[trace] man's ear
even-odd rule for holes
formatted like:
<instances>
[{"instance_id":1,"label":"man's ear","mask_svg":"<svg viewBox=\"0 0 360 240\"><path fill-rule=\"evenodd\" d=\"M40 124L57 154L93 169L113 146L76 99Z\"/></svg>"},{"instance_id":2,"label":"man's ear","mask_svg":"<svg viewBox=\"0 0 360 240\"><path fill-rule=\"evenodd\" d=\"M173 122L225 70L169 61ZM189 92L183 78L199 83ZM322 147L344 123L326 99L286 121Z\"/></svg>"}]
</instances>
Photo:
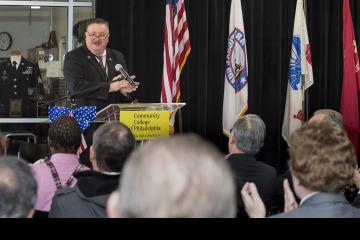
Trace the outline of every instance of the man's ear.
<instances>
[{"instance_id":1,"label":"man's ear","mask_svg":"<svg viewBox=\"0 0 360 240\"><path fill-rule=\"evenodd\" d=\"M229 139L229 143L234 144L236 144L234 133L230 133Z\"/></svg>"},{"instance_id":2,"label":"man's ear","mask_svg":"<svg viewBox=\"0 0 360 240\"><path fill-rule=\"evenodd\" d=\"M97 171L99 170L96 160L96 155L93 145L90 146L89 159L92 165L93 170L97 170Z\"/></svg>"},{"instance_id":3,"label":"man's ear","mask_svg":"<svg viewBox=\"0 0 360 240\"><path fill-rule=\"evenodd\" d=\"M91 162L95 161L96 157L95 159L95 153L93 145L91 145L90 148L89 158Z\"/></svg>"},{"instance_id":4,"label":"man's ear","mask_svg":"<svg viewBox=\"0 0 360 240\"><path fill-rule=\"evenodd\" d=\"M119 195L119 191L117 190L113 192L112 193L109 197L107 203L107 214L108 218L119 218L118 213Z\"/></svg>"},{"instance_id":5,"label":"man's ear","mask_svg":"<svg viewBox=\"0 0 360 240\"><path fill-rule=\"evenodd\" d=\"M53 144L52 139L51 141L49 137L47 137L48 144L49 148L53 147Z\"/></svg>"}]
</instances>

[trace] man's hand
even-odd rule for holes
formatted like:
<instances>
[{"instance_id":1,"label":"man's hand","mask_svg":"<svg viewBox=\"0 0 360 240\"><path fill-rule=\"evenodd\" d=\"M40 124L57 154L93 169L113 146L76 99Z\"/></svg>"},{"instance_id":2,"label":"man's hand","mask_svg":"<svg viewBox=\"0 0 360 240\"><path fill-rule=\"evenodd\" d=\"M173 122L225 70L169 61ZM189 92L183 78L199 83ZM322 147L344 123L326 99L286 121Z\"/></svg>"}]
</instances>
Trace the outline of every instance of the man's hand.
<instances>
[{"instance_id":1,"label":"man's hand","mask_svg":"<svg viewBox=\"0 0 360 240\"><path fill-rule=\"evenodd\" d=\"M124 79L124 80L119 81L111 83L110 85L109 92L114 92L119 91L125 93L130 93L136 91L139 85L139 82L135 82L135 85L131 85L128 81ZM121 74L113 78L113 81L116 80L120 79L122 76ZM129 77L133 80L134 78L135 80L135 76L134 76Z\"/></svg>"},{"instance_id":2,"label":"man's hand","mask_svg":"<svg viewBox=\"0 0 360 240\"><path fill-rule=\"evenodd\" d=\"M288 212L296 208L298 208L298 204L297 203L294 195L290 187L289 183L287 179L286 178L283 182L284 194L284 212Z\"/></svg>"},{"instance_id":3,"label":"man's hand","mask_svg":"<svg viewBox=\"0 0 360 240\"><path fill-rule=\"evenodd\" d=\"M265 218L266 214L266 211L265 206L261 198L258 193L256 186L254 183L250 183L246 182L241 191L242 199L245 206L245 209L247 213L250 218Z\"/></svg>"}]
</instances>

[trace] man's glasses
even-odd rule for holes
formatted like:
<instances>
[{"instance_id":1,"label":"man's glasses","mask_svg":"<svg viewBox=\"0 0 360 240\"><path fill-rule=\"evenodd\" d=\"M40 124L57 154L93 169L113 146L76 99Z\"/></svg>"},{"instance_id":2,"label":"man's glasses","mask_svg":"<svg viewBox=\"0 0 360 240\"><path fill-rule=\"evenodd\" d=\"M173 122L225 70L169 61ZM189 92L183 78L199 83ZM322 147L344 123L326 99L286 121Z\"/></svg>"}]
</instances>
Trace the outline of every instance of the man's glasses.
<instances>
[{"instance_id":1,"label":"man's glasses","mask_svg":"<svg viewBox=\"0 0 360 240\"><path fill-rule=\"evenodd\" d=\"M105 33L101 33L97 35L96 33L88 33L87 31L87 36L88 34L89 38L93 40L94 39L99 38L103 40L107 38L109 35L110 34Z\"/></svg>"}]
</instances>

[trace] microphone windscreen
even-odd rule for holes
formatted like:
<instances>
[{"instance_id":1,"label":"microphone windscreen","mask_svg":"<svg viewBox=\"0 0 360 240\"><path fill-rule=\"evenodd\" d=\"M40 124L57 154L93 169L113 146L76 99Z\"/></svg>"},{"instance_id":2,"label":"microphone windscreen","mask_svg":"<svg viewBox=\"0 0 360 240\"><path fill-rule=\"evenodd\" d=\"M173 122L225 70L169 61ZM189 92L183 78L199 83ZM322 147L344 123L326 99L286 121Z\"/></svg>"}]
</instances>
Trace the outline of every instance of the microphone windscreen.
<instances>
[{"instance_id":1,"label":"microphone windscreen","mask_svg":"<svg viewBox=\"0 0 360 240\"><path fill-rule=\"evenodd\" d=\"M120 64L116 64L115 66L115 70L117 71L121 71L120 70L122 67L122 65Z\"/></svg>"}]
</instances>

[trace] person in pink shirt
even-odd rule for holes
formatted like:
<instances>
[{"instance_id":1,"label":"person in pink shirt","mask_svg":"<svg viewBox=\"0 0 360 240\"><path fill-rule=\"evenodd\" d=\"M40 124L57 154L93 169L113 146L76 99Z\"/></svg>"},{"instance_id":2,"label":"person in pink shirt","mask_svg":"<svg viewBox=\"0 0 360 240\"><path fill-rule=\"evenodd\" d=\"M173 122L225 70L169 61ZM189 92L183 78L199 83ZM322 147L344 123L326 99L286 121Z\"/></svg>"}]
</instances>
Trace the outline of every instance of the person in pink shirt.
<instances>
[{"instance_id":1,"label":"person in pink shirt","mask_svg":"<svg viewBox=\"0 0 360 240\"><path fill-rule=\"evenodd\" d=\"M76 180L73 176L74 173L90 169L79 163L77 152L81 142L81 132L80 127L74 118L67 116L60 116L50 124L48 135L48 143L52 154L50 158L45 158L44 160L40 160L31 165L30 165L34 176L38 185L37 197L38 196L35 207L36 211L49 212L54 194L56 190L67 187L72 187L76 184Z\"/></svg>"}]
</instances>

